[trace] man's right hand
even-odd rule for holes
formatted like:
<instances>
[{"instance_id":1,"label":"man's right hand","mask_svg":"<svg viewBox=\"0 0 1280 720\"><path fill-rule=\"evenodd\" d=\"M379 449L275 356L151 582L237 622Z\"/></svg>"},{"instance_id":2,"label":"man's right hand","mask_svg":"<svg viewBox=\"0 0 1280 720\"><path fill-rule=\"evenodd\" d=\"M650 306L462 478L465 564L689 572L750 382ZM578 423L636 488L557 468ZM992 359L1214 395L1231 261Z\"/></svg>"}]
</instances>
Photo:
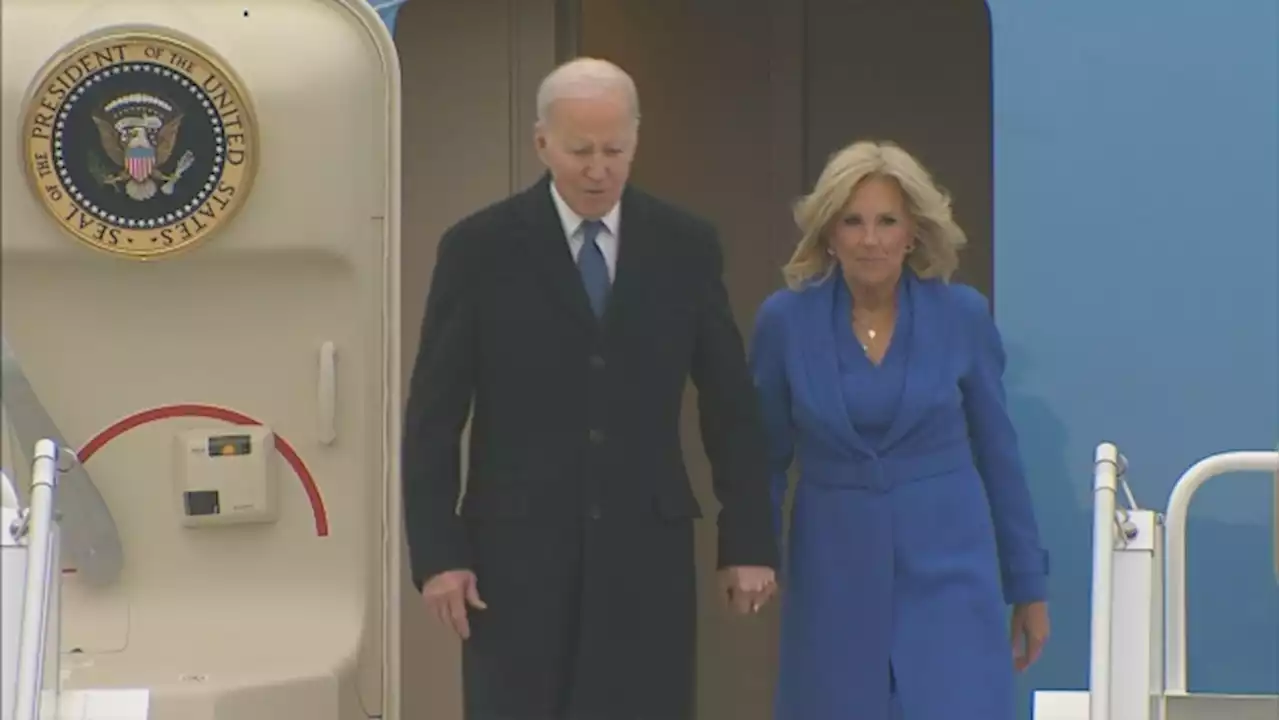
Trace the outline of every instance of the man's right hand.
<instances>
[{"instance_id":1,"label":"man's right hand","mask_svg":"<svg viewBox=\"0 0 1280 720\"><path fill-rule=\"evenodd\" d=\"M434 576L424 585L422 593L427 605L432 609L442 623L453 628L464 641L470 637L467 606L482 610L487 607L478 594L476 575L468 570L450 570Z\"/></svg>"}]
</instances>

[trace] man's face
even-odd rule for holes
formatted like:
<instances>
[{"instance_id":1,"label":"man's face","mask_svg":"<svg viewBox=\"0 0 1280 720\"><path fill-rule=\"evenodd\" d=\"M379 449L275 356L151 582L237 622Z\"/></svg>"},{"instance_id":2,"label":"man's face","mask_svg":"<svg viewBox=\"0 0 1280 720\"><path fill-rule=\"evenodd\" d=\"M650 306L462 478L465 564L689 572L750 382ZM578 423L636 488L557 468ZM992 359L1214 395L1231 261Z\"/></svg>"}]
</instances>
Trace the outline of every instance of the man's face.
<instances>
[{"instance_id":1,"label":"man's face","mask_svg":"<svg viewBox=\"0 0 1280 720\"><path fill-rule=\"evenodd\" d=\"M546 122L536 127L535 144L540 158L550 171L557 189L570 208L585 219L600 219L618 202L627 181L637 142L637 125L625 96L620 94L588 99L562 99L552 103Z\"/></svg>"}]
</instances>

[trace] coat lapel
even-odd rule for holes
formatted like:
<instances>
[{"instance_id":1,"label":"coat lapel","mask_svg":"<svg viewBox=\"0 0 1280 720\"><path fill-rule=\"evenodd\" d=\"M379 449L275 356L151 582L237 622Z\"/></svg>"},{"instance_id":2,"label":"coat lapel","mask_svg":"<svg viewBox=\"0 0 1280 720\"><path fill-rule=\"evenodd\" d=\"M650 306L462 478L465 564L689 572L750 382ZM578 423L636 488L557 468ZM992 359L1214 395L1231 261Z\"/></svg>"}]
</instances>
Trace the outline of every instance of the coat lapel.
<instances>
[{"instance_id":1,"label":"coat lapel","mask_svg":"<svg viewBox=\"0 0 1280 720\"><path fill-rule=\"evenodd\" d=\"M838 275L834 275L804 291L805 302L801 305L802 315L797 321L804 329L802 342L805 374L808 382L806 403L817 416L817 426L829 434L831 441L849 451L871 456L871 451L851 423L844 396L838 361L833 319L835 296L835 283L839 282Z\"/></svg>"},{"instance_id":2,"label":"coat lapel","mask_svg":"<svg viewBox=\"0 0 1280 720\"><path fill-rule=\"evenodd\" d=\"M919 280L912 272L904 275L905 289L911 304L911 325L905 329L908 342L904 383L897 411L883 439L882 448L890 448L907 434L933 405L930 401L936 396L938 379L944 364L945 335L950 329L940 316L944 311L939 291L944 288L937 282Z\"/></svg>"},{"instance_id":3,"label":"coat lapel","mask_svg":"<svg viewBox=\"0 0 1280 720\"><path fill-rule=\"evenodd\" d=\"M619 239L617 267L613 286L603 320L606 331L610 328L625 324L625 318L635 310L644 310L647 294L663 284L660 276L664 270L657 234L660 230L655 227L642 194L629 187L623 191L619 220Z\"/></svg>"},{"instance_id":4,"label":"coat lapel","mask_svg":"<svg viewBox=\"0 0 1280 720\"><path fill-rule=\"evenodd\" d=\"M548 289L575 319L593 328L599 324L591 309L589 300L568 245L568 241L550 193L550 177L548 173L538 182L524 192L522 198L522 219L525 226L524 239L535 272L542 277Z\"/></svg>"}]
</instances>

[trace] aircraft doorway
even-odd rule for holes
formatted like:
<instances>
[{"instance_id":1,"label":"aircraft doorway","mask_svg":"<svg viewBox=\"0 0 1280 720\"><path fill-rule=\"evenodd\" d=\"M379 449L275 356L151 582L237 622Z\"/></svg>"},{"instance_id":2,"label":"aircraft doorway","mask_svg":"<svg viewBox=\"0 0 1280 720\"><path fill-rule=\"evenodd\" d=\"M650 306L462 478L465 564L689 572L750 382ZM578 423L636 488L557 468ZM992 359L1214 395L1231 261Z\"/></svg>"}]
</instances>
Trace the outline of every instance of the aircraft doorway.
<instances>
[{"instance_id":1,"label":"aircraft doorway","mask_svg":"<svg viewBox=\"0 0 1280 720\"><path fill-rule=\"evenodd\" d=\"M856 138L893 139L922 160L953 197L957 219L970 237L958 278L992 296L992 161L990 21L983 0L943 3L932 0L618 0L471 0L411 0L400 13L396 33L404 75L404 210L402 366L407 373L417 342L418 326L440 232L461 217L526 185L542 173L531 147L535 86L556 61L580 54L611 58L636 77L644 118L633 181L716 222L725 248L727 287L743 334L748 337L759 302L782 284L780 270L795 240L789 205L816 177L829 154ZM699 531L698 561L702 572L698 720L769 720L775 670L777 607L749 621L730 617L714 604L714 520L709 516ZM406 580L402 594L403 717L461 718L458 643L428 618L421 600ZM699 444L693 391L689 391L684 415L687 462L699 499L708 510L715 509L708 466Z\"/></svg>"}]
</instances>

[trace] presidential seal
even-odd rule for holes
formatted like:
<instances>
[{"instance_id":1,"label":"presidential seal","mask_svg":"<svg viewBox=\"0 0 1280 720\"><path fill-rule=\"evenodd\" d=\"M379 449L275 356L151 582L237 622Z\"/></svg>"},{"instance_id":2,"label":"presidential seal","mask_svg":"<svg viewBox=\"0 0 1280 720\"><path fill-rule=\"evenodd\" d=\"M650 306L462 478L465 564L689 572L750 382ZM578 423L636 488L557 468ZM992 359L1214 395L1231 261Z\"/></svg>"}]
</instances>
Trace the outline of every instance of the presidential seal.
<instances>
[{"instance_id":1,"label":"presidential seal","mask_svg":"<svg viewBox=\"0 0 1280 720\"><path fill-rule=\"evenodd\" d=\"M58 225L92 247L132 259L153 259L195 246L225 225L246 200L257 164L257 130L250 102L242 84L217 57L189 42L147 33L123 33L96 37L54 58L38 78L27 109L23 136L26 170L33 190Z\"/></svg>"}]
</instances>

